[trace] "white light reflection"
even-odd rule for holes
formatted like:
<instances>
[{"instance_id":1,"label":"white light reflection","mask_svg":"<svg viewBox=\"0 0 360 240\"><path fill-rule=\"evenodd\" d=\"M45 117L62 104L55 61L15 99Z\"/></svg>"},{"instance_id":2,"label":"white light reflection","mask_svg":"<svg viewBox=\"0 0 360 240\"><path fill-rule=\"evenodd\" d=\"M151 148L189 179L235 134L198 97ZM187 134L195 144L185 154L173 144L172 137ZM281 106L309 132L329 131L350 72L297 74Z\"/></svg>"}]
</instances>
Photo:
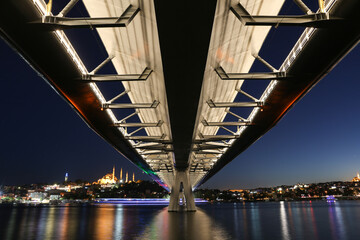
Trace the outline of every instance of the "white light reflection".
<instances>
[{"instance_id":1,"label":"white light reflection","mask_svg":"<svg viewBox=\"0 0 360 240\"><path fill-rule=\"evenodd\" d=\"M123 225L123 207L122 205L118 205L116 206L115 219L115 223L113 235L114 239L119 240L123 239L123 235L122 231Z\"/></svg>"},{"instance_id":2,"label":"white light reflection","mask_svg":"<svg viewBox=\"0 0 360 240\"><path fill-rule=\"evenodd\" d=\"M47 208L41 208L40 211L40 215L38 221L36 234L36 238L39 239L44 239L45 233L46 233L48 216L49 209Z\"/></svg>"},{"instance_id":3,"label":"white light reflection","mask_svg":"<svg viewBox=\"0 0 360 240\"><path fill-rule=\"evenodd\" d=\"M280 204L280 213L281 229L282 239L287 240L291 239L289 233L288 221L286 213L286 210L284 205L284 201L281 201Z\"/></svg>"},{"instance_id":4,"label":"white light reflection","mask_svg":"<svg viewBox=\"0 0 360 240\"><path fill-rule=\"evenodd\" d=\"M335 205L335 209L336 221L339 231L340 239L347 239L346 232L346 225L344 223L344 218L343 218L341 206L338 205L340 205L339 202L336 202ZM328 206L331 207L333 206Z\"/></svg>"},{"instance_id":5,"label":"white light reflection","mask_svg":"<svg viewBox=\"0 0 360 240\"><path fill-rule=\"evenodd\" d=\"M250 209L251 215L250 213L251 219L251 225L252 233L254 237L254 239L263 239L262 237L261 221L259 214L259 210L257 205L253 203L251 203L251 211Z\"/></svg>"},{"instance_id":6,"label":"white light reflection","mask_svg":"<svg viewBox=\"0 0 360 240\"><path fill-rule=\"evenodd\" d=\"M17 208L12 208L11 213L11 215L6 228L6 232L5 239L8 240L13 239L14 229L15 231L16 222Z\"/></svg>"},{"instance_id":7,"label":"white light reflection","mask_svg":"<svg viewBox=\"0 0 360 240\"><path fill-rule=\"evenodd\" d=\"M303 207L299 205L302 203L296 202L292 205L293 212L293 216L294 226L295 232L294 233L298 238L299 239L304 239L303 234L304 234L303 225L302 219L306 218L302 215L301 208Z\"/></svg>"},{"instance_id":8,"label":"white light reflection","mask_svg":"<svg viewBox=\"0 0 360 240\"><path fill-rule=\"evenodd\" d=\"M20 225L16 226L20 229L25 229L24 231L20 231L19 235L18 235L19 237L17 238L21 239L25 239L27 235L26 229L27 229L28 218L29 212L29 208L25 208L25 209L22 213L22 217L23 215Z\"/></svg>"}]
</instances>

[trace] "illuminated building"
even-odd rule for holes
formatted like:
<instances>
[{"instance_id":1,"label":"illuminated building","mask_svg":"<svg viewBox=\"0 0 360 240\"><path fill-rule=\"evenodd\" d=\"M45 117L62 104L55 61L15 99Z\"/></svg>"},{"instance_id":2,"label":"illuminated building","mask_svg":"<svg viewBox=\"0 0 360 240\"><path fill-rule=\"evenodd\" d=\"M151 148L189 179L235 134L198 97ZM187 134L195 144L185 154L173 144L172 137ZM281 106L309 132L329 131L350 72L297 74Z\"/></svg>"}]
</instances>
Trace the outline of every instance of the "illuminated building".
<instances>
[{"instance_id":1,"label":"illuminated building","mask_svg":"<svg viewBox=\"0 0 360 240\"><path fill-rule=\"evenodd\" d=\"M123 179L123 170L121 167L120 172L119 180L115 175L115 167L113 167L113 172L107 174L97 181L95 182L93 182L93 184L110 185L118 183L124 183L135 182L135 173L133 173L132 178L132 182L129 178L129 174L130 173L126 172L125 177L125 182Z\"/></svg>"},{"instance_id":2,"label":"illuminated building","mask_svg":"<svg viewBox=\"0 0 360 240\"><path fill-rule=\"evenodd\" d=\"M66 173L65 176L65 182L69 181L68 180L68 173Z\"/></svg>"},{"instance_id":3,"label":"illuminated building","mask_svg":"<svg viewBox=\"0 0 360 240\"><path fill-rule=\"evenodd\" d=\"M113 168L113 172L111 173L106 174L106 175L97 181L97 184L105 185L110 184L116 184L118 180L115 176L115 165Z\"/></svg>"},{"instance_id":4,"label":"illuminated building","mask_svg":"<svg viewBox=\"0 0 360 240\"><path fill-rule=\"evenodd\" d=\"M41 202L47 197L47 193L41 192L33 192L29 194L29 198L30 197L32 201L37 202Z\"/></svg>"},{"instance_id":5,"label":"illuminated building","mask_svg":"<svg viewBox=\"0 0 360 240\"><path fill-rule=\"evenodd\" d=\"M360 176L358 172L357 175L357 176L352 179L352 182L360 182Z\"/></svg>"}]
</instances>

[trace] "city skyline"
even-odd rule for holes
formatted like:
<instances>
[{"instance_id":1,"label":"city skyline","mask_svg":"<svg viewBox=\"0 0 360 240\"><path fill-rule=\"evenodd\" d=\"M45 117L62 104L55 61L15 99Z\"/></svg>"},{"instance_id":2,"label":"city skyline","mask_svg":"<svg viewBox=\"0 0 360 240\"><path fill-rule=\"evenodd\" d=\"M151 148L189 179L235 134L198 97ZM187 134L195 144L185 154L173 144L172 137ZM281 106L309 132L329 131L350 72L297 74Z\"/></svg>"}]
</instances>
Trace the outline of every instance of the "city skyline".
<instances>
[{"instance_id":1,"label":"city skyline","mask_svg":"<svg viewBox=\"0 0 360 240\"><path fill-rule=\"evenodd\" d=\"M298 182L319 182L337 180L342 180L360 169L360 152L358 145L360 132L357 123L359 117L356 107L359 103L357 96L360 85L356 68L360 62L360 50L358 46L326 77L316 86L271 130L202 186L212 188L245 188L283 184L294 184ZM1 40L0 46L3 92L0 99L4 107L1 122L2 141L0 180L0 184L16 184L26 181L37 182L52 181L67 170L73 177L85 179L87 175L97 176L110 166L118 164L130 169L140 178L150 180L147 176L122 156L86 125L64 100L60 97L34 72L32 68ZM304 28L296 28L296 33L289 36L285 35L290 28L279 28L280 33L276 35L271 32L262 52L262 56L267 59L272 56L271 62L278 66L295 43L287 39L296 39L297 35ZM78 42L76 47L80 53L85 53ZM93 64L94 59L86 59L88 64ZM279 51L277 56L270 50Z\"/></svg>"}]
</instances>

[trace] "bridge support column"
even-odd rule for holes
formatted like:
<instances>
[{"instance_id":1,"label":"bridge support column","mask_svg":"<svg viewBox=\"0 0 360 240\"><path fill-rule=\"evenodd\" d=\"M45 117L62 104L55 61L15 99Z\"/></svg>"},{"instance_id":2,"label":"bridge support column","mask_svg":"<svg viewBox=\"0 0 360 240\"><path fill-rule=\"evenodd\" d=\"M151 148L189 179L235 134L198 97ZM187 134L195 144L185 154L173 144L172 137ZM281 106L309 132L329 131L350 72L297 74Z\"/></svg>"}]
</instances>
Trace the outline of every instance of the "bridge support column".
<instances>
[{"instance_id":1,"label":"bridge support column","mask_svg":"<svg viewBox=\"0 0 360 240\"><path fill-rule=\"evenodd\" d=\"M180 171L176 170L175 173L175 179L174 184L172 188L170 196L170 200L168 210L169 212L188 211L196 211L194 197L191 186L190 182L189 173L188 171ZM180 199L182 200L180 203Z\"/></svg>"}]
</instances>

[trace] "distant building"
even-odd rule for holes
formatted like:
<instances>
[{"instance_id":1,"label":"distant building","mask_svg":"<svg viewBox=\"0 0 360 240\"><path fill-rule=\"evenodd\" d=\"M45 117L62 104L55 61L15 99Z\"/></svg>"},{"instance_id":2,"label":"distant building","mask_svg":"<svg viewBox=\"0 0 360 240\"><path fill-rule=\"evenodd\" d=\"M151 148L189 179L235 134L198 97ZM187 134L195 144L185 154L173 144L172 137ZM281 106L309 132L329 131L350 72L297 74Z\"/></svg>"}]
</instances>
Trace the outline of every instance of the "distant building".
<instances>
[{"instance_id":1,"label":"distant building","mask_svg":"<svg viewBox=\"0 0 360 240\"><path fill-rule=\"evenodd\" d=\"M99 185L110 187L114 185L114 184L121 183L119 184L126 183L135 182L135 173L133 173L131 182L129 174L127 171L125 174L125 179L123 179L123 170L121 167L119 179L115 175L115 165L113 168L113 172L107 174L97 181L92 183L95 184L101 184Z\"/></svg>"},{"instance_id":2,"label":"distant building","mask_svg":"<svg viewBox=\"0 0 360 240\"><path fill-rule=\"evenodd\" d=\"M240 193L244 191L245 190L239 189L233 189L228 191L236 193L239 192Z\"/></svg>"},{"instance_id":3,"label":"distant building","mask_svg":"<svg viewBox=\"0 0 360 240\"><path fill-rule=\"evenodd\" d=\"M360 176L358 172L357 175L357 176L352 179L352 182L360 182Z\"/></svg>"},{"instance_id":4,"label":"distant building","mask_svg":"<svg viewBox=\"0 0 360 240\"><path fill-rule=\"evenodd\" d=\"M60 200L61 199L61 195L60 194L56 194L54 195L50 195L50 198L48 198L52 201L56 200Z\"/></svg>"},{"instance_id":5,"label":"distant building","mask_svg":"<svg viewBox=\"0 0 360 240\"><path fill-rule=\"evenodd\" d=\"M41 192L33 192L29 194L29 198L30 197L32 201L40 202L44 200L47 196L47 193Z\"/></svg>"},{"instance_id":6,"label":"distant building","mask_svg":"<svg viewBox=\"0 0 360 240\"><path fill-rule=\"evenodd\" d=\"M111 173L109 173L104 176L96 182L95 183L103 185L115 184L119 181L118 180L115 176L115 165L113 168L113 172Z\"/></svg>"}]
</instances>

